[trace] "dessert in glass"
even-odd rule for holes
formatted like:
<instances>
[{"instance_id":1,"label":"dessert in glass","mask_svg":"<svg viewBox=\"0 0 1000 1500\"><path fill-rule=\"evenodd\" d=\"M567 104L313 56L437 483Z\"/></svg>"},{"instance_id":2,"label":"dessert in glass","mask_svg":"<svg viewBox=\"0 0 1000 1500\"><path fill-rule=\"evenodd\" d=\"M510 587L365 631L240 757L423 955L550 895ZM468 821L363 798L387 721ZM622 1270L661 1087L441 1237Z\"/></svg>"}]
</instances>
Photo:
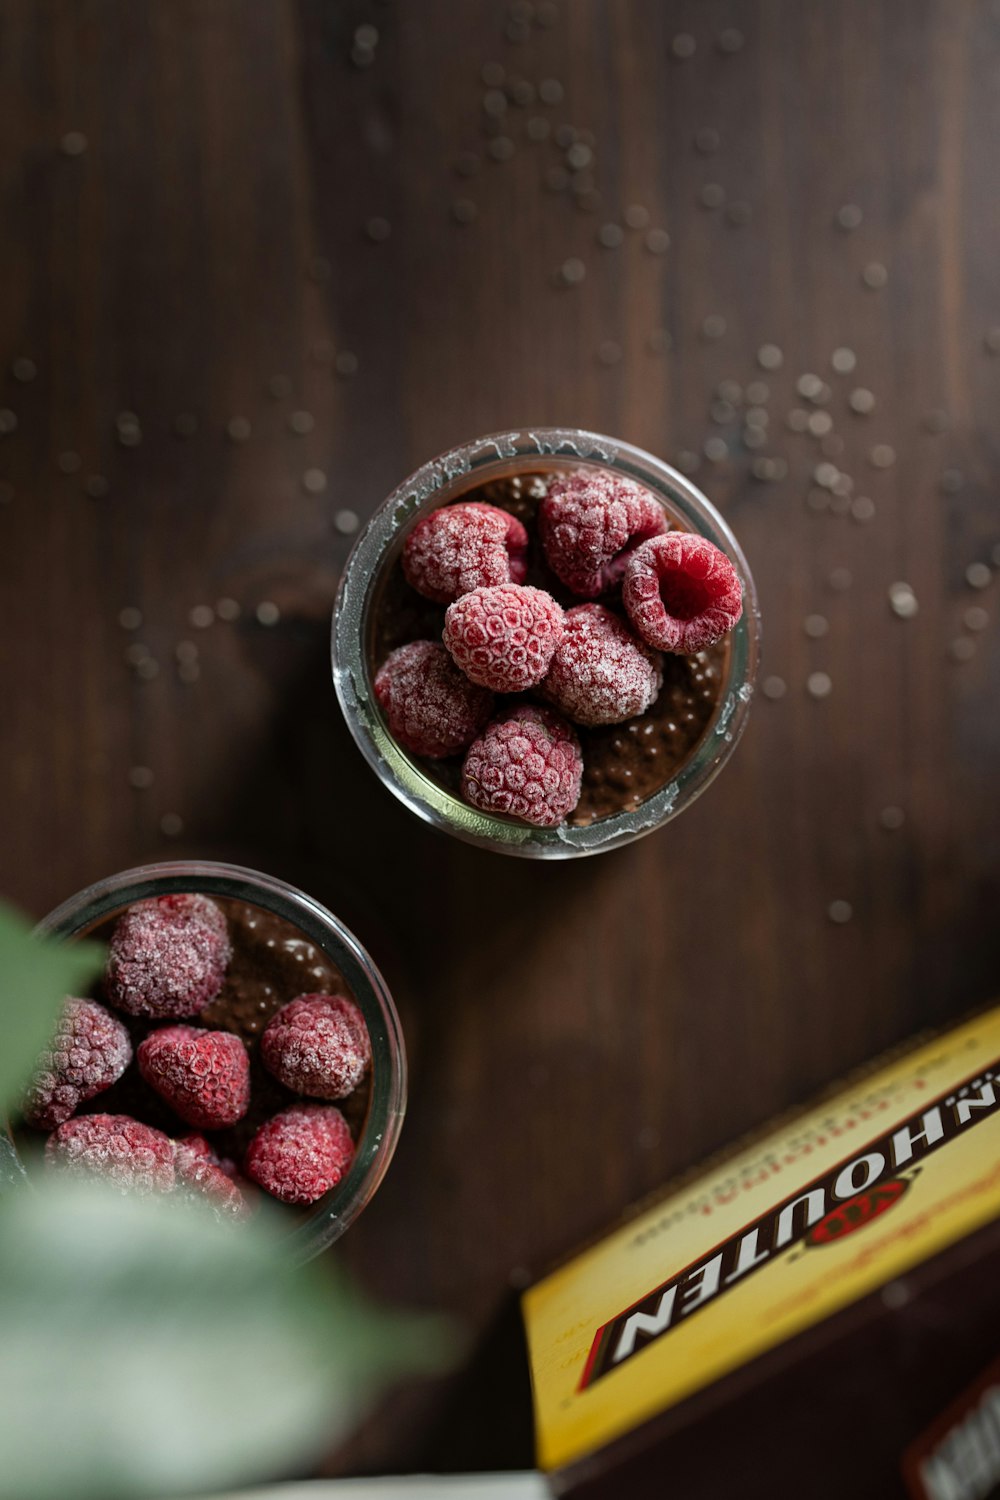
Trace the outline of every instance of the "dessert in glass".
<instances>
[{"instance_id":1,"label":"dessert in glass","mask_svg":"<svg viewBox=\"0 0 1000 1500\"><path fill-rule=\"evenodd\" d=\"M661 460L624 442L574 429L533 429L481 437L425 465L391 493L361 534L345 568L333 617L333 671L339 701L357 745L384 784L416 815L466 841L513 855L557 859L593 854L630 842L671 820L701 793L729 758L746 724L757 668L760 625L755 587L746 560L726 522L690 481Z\"/></svg>"},{"instance_id":2,"label":"dessert in glass","mask_svg":"<svg viewBox=\"0 0 1000 1500\"><path fill-rule=\"evenodd\" d=\"M68 998L26 1090L19 1118L0 1155L0 1174L61 1170L104 1176L126 1192L165 1192L207 1201L222 1218L246 1218L265 1195L285 1205L290 1255L308 1259L347 1230L377 1189L395 1150L407 1099L403 1038L393 1000L369 955L338 919L307 894L269 875L215 862L175 862L135 868L98 882L61 905L39 924L38 932L65 940L96 936L107 944L107 965L88 995Z\"/></svg>"}]
</instances>

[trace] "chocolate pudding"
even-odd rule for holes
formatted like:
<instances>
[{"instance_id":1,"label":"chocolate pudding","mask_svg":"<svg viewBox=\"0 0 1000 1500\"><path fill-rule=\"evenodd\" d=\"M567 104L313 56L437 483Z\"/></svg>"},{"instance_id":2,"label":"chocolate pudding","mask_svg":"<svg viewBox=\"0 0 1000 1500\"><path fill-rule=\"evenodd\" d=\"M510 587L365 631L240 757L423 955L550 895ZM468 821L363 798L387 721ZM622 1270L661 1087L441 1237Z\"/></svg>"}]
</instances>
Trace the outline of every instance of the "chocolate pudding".
<instances>
[{"instance_id":1,"label":"chocolate pudding","mask_svg":"<svg viewBox=\"0 0 1000 1500\"><path fill-rule=\"evenodd\" d=\"M647 712L621 723L596 727L573 724L580 742L584 766L580 799L566 821L572 826L585 826L636 808L673 779L697 747L716 712L728 673L729 637L694 655L663 654L663 689ZM424 598L406 581L398 556L381 582L374 600L369 651L373 675L394 649L415 640L441 640L446 608ZM478 485L452 497L449 503L482 502L509 512L525 525L529 539L527 584L547 591L567 610L583 602L564 587L548 565L537 533L536 512L554 471L533 470ZM419 758L424 771L458 797L462 756L439 760ZM616 592L602 597L599 602L628 622ZM676 514L668 512L673 529L685 530Z\"/></svg>"},{"instance_id":2,"label":"chocolate pudding","mask_svg":"<svg viewBox=\"0 0 1000 1500\"><path fill-rule=\"evenodd\" d=\"M218 1154L240 1165L248 1142L262 1123L288 1106L304 1102L301 1096L287 1089L264 1067L259 1055L259 1037L276 1011L303 993L351 994L345 980L326 955L289 922L261 908L243 902L212 897L227 919L232 955L220 993L197 1014L179 1024L235 1032L247 1046L250 1063L250 1104L247 1112L234 1126L204 1131ZM177 1139L193 1131L144 1080L134 1061L117 1082L80 1106L77 1114L126 1114ZM350 1096L336 1101L357 1144L364 1126L371 1094L368 1076ZM131 1017L115 1009L114 1013L128 1029L134 1050L150 1032L172 1022ZM86 935L108 942L118 917L106 921ZM100 980L93 987L92 998L108 1005ZM26 1144L38 1146L38 1133L25 1131Z\"/></svg>"}]
</instances>

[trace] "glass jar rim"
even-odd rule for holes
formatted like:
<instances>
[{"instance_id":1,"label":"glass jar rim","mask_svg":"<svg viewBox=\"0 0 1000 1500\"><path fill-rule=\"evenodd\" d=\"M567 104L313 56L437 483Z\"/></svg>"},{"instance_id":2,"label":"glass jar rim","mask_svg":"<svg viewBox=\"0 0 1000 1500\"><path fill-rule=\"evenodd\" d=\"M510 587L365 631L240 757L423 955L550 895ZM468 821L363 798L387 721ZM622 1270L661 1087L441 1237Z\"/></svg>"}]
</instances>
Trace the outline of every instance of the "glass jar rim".
<instances>
[{"instance_id":1,"label":"glass jar rim","mask_svg":"<svg viewBox=\"0 0 1000 1500\"><path fill-rule=\"evenodd\" d=\"M172 893L195 892L246 902L290 922L335 961L364 1017L372 1044L371 1094L365 1123L348 1173L288 1234L286 1242L292 1258L304 1261L328 1246L349 1227L377 1190L393 1156L405 1114L407 1079L405 1048L399 1017L387 985L364 947L337 917L307 893L277 878L245 867L209 860L182 860L138 866L101 879L64 901L37 924L36 933L68 940L138 900Z\"/></svg>"},{"instance_id":2,"label":"glass jar rim","mask_svg":"<svg viewBox=\"0 0 1000 1500\"><path fill-rule=\"evenodd\" d=\"M595 854L623 845L668 822L705 790L731 754L744 729L753 693L759 656L760 614L755 586L745 555L727 523L696 485L664 461L624 441L580 429L535 427L478 437L424 464L391 492L359 535L345 566L333 614L331 640L334 683L341 708L355 742L380 780L417 816L467 842L514 855L556 859ZM419 515L467 490L474 481L527 467L533 463L557 468L593 465L615 470L652 491L662 503L727 553L740 575L744 592L744 614L731 633L726 689L699 743L671 780L636 807L585 825L542 829L474 809L431 777L392 739L374 696L368 650L368 613L375 587L401 543L402 535Z\"/></svg>"}]
</instances>

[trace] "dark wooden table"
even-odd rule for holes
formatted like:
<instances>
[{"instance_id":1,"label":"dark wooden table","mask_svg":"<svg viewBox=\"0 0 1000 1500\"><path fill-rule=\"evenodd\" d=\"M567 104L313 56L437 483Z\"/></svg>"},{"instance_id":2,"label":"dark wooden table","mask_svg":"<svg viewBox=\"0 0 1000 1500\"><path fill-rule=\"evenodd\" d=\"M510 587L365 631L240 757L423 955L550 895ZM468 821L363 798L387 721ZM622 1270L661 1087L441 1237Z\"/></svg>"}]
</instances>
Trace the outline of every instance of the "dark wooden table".
<instances>
[{"instance_id":1,"label":"dark wooden table","mask_svg":"<svg viewBox=\"0 0 1000 1500\"><path fill-rule=\"evenodd\" d=\"M1000 518L999 6L986 0L570 0L532 5L222 0L3 0L0 4L0 567L3 581L2 892L36 914L96 877L144 860L194 854L237 858L301 883L353 922L396 986L413 1062L411 1114L390 1176L345 1251L377 1293L461 1313L473 1337L461 1378L401 1392L335 1467L514 1464L530 1458L513 1289L669 1176L911 1033L986 1000L997 982ZM420 461L474 434L524 423L576 424L619 435L689 467L741 536L763 598L766 685L734 762L702 801L660 834L601 859L541 868L462 847L419 826L369 774L340 721L330 682L327 619L353 525ZM192 612L236 599L237 621Z\"/></svg>"}]
</instances>

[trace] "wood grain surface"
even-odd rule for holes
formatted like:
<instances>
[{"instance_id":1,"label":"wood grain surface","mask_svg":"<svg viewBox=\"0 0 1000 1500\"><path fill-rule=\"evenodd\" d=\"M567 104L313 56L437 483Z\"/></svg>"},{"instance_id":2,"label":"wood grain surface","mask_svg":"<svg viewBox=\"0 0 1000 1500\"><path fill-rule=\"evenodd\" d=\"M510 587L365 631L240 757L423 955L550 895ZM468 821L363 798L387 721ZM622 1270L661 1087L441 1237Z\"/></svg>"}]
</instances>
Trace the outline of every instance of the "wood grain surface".
<instances>
[{"instance_id":1,"label":"wood grain surface","mask_svg":"<svg viewBox=\"0 0 1000 1500\"><path fill-rule=\"evenodd\" d=\"M234 858L298 882L353 923L395 986L413 1060L411 1112L392 1171L344 1251L378 1294L455 1311L469 1327L470 1353L459 1378L401 1391L331 1470L530 1463L514 1289L667 1178L889 1046L991 997L998 976L1000 399L1000 5L972 0L560 0L552 6L334 0L0 0L0 557L3 671L1 892L36 915L95 878L141 861L190 854ZM734 760L703 799L661 833L598 860L538 868L461 846L419 826L369 774L340 720L330 681L327 624L352 525L423 459L476 434L522 424L572 424L609 432L686 465L738 532L760 587L768 684ZM483 80L489 63L522 100L541 84L551 102L503 103ZM238 601L240 618L193 625L192 609ZM711 406L725 380L753 418ZM788 428L791 412L828 413L806 433ZM856 353L853 372L830 366L835 349ZM819 377L818 403L796 388L803 374Z\"/></svg>"}]
</instances>

